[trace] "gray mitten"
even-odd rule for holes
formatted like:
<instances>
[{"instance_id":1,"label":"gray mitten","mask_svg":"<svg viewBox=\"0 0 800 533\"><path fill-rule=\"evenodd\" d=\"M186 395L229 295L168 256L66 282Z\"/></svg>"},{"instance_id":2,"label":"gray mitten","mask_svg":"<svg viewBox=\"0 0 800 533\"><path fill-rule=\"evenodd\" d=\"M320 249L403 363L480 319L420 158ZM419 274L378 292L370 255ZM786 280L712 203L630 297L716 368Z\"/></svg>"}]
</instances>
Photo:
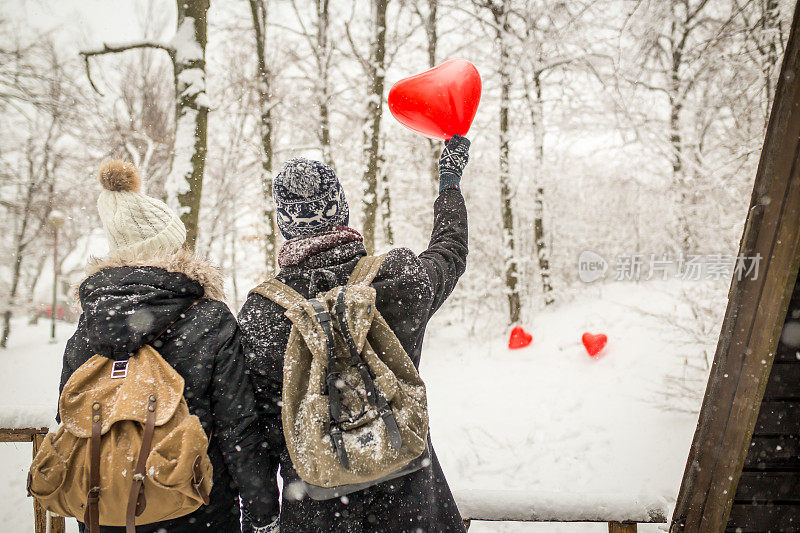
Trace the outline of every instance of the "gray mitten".
<instances>
[{"instance_id":1,"label":"gray mitten","mask_svg":"<svg viewBox=\"0 0 800 533\"><path fill-rule=\"evenodd\" d=\"M439 192L452 188L459 189L462 173L469 159L469 153L470 142L467 138L457 135L455 135L445 143L445 147L440 157L438 165L439 169Z\"/></svg>"}]
</instances>

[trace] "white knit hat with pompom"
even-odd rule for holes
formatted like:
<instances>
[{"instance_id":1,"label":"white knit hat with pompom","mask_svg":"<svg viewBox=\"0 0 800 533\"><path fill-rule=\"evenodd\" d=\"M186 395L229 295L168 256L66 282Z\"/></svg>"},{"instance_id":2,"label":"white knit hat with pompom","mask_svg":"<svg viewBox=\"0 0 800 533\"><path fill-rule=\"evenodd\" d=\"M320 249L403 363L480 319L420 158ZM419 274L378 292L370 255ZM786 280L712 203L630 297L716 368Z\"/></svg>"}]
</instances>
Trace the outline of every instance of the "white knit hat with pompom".
<instances>
[{"instance_id":1,"label":"white knit hat with pompom","mask_svg":"<svg viewBox=\"0 0 800 533\"><path fill-rule=\"evenodd\" d=\"M100 194L97 203L99 215L106 232L111 254L130 259L144 259L166 253L172 253L181 249L186 239L186 228L178 216L162 201L145 195L140 192L141 181L135 165L119 160L114 160L106 163L99 169L98 178L104 189Z\"/></svg>"}]
</instances>

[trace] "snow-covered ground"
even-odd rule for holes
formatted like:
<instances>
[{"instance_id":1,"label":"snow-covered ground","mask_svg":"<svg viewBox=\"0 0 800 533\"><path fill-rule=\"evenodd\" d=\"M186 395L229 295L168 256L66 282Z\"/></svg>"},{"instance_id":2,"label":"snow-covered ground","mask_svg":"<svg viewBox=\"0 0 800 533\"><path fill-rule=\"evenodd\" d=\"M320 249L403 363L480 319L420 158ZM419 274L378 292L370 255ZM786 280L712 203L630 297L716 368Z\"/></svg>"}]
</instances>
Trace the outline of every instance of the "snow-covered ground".
<instances>
[{"instance_id":1,"label":"snow-covered ground","mask_svg":"<svg viewBox=\"0 0 800 533\"><path fill-rule=\"evenodd\" d=\"M662 497L671 508L675 501L697 415L664 409L663 385L666 378L681 375L687 350L700 352L708 346L693 346L686 334L665 325L663 317L688 318L691 311L677 295L688 283L617 283L588 288L585 294L545 312L524 327L534 335L532 346L509 352L505 333L496 331L465 336L463 327L450 323L446 311L431 324L423 353L422 374L428 385L432 438L453 489L499 489L537 492L598 493ZM21 423L19 406L27 406L37 425L54 413L61 354L70 326L60 324L59 343L49 344L47 325L28 326L18 321L8 351L0 354L0 421ZM0 459L6 484L0 486L0 520L5 531L28 531L32 522L31 502L25 498L25 474L30 458L30 445L1 444ZM607 531L605 524L523 524L474 522L471 532L524 531L548 532ZM589 358L579 341L583 331L606 333L610 341L599 357ZM657 531L659 526L643 526L640 531Z\"/></svg>"}]
</instances>

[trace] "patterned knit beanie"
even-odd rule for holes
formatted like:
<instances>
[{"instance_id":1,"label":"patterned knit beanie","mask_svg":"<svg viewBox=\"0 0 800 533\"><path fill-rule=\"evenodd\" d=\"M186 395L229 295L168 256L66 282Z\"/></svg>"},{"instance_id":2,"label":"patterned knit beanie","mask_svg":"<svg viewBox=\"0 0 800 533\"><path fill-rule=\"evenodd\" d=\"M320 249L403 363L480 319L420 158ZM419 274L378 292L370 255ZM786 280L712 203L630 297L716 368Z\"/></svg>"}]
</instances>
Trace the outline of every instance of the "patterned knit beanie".
<instances>
[{"instance_id":1,"label":"patterned knit beanie","mask_svg":"<svg viewBox=\"0 0 800 533\"><path fill-rule=\"evenodd\" d=\"M302 158L293 158L287 162L282 170L275 178L273 184L273 191L277 212L277 222L282 235L287 239L310 235L334 226L347 226L349 219L349 209L343 189L332 168L322 163Z\"/></svg>"},{"instance_id":2,"label":"patterned knit beanie","mask_svg":"<svg viewBox=\"0 0 800 533\"><path fill-rule=\"evenodd\" d=\"M101 221L105 229L110 249L110 253L127 259L139 259L152 257L164 253L173 253L181 249L186 239L186 229L179 217L162 201L140 193L140 179L136 167L129 163L114 159L100 167L98 178L104 189L100 194L97 205Z\"/></svg>"}]
</instances>

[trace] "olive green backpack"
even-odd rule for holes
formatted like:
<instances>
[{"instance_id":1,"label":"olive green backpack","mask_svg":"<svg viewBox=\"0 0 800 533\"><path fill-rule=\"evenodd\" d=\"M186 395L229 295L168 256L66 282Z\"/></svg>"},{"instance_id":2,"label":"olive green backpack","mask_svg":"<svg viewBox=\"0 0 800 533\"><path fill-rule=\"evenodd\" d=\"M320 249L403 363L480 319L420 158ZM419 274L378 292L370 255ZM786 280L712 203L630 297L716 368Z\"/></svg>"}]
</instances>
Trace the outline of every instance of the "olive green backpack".
<instances>
[{"instance_id":1,"label":"olive green backpack","mask_svg":"<svg viewBox=\"0 0 800 533\"><path fill-rule=\"evenodd\" d=\"M376 290L369 285L377 274L385 256L361 258L345 286L337 287L308 300L280 281L271 279L252 290L283 307L292 324L284 358L282 400L282 420L285 442L295 470L305 483L305 492L314 499L322 500L341 496L387 480L408 474L429 464L427 449L428 416L425 386L415 367L396 336L375 307Z\"/></svg>"}]
</instances>

